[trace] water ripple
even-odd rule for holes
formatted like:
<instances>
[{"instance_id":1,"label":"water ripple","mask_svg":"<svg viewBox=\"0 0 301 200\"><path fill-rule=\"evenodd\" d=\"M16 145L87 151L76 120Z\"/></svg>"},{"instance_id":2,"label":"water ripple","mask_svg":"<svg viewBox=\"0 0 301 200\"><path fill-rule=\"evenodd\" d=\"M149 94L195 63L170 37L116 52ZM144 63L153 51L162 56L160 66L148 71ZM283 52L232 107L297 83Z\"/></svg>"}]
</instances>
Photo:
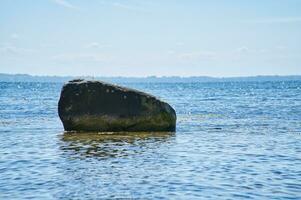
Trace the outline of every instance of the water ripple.
<instances>
[{"instance_id":1,"label":"water ripple","mask_svg":"<svg viewBox=\"0 0 301 200\"><path fill-rule=\"evenodd\" d=\"M62 83L0 83L0 199L102 199L125 198L158 199L301 199L301 143L301 82L291 81L292 82L206 83L126 83L125 85L146 91L158 96L170 103L177 111L178 120L176 133L119 133L115 134L91 133L74 134L64 133L62 125L57 115L57 103Z\"/></svg>"}]
</instances>

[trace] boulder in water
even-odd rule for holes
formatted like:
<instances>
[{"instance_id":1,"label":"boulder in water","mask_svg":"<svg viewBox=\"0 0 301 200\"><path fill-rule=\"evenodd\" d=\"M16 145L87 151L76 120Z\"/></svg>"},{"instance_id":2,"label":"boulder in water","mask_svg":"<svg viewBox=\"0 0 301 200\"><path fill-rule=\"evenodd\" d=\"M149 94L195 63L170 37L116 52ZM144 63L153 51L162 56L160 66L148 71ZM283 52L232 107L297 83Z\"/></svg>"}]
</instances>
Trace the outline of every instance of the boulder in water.
<instances>
[{"instance_id":1,"label":"boulder in water","mask_svg":"<svg viewBox=\"0 0 301 200\"><path fill-rule=\"evenodd\" d=\"M176 114L174 109L168 104L160 100L153 96L137 90L122 87L107 83L98 81L91 81L79 79L70 81L63 86L58 105L58 110L59 116L62 121L66 131L94 131L105 132L128 131L175 131L176 125Z\"/></svg>"}]
</instances>

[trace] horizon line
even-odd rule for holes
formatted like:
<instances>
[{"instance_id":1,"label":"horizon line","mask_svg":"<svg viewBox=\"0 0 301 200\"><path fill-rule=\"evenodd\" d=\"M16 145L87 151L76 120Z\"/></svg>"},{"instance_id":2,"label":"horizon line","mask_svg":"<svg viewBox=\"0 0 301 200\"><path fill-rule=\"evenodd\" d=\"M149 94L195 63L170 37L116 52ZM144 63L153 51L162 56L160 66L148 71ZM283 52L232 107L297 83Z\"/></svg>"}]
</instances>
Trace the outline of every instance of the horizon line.
<instances>
[{"instance_id":1,"label":"horizon line","mask_svg":"<svg viewBox=\"0 0 301 200\"><path fill-rule=\"evenodd\" d=\"M61 78L68 77L76 77L81 78L79 77L102 78L195 78L199 77L214 78L218 79L235 78L239 78L266 77L286 77L297 76L301 76L301 74L277 75L279 74L269 75L253 75L233 76L215 76L205 75L185 76L176 75L164 76L151 75L145 76L105 76L85 75L49 75L41 74L43 75L37 74L15 73L1 73L0 71L0 75L8 75L12 76L23 75L35 77L57 77Z\"/></svg>"}]
</instances>

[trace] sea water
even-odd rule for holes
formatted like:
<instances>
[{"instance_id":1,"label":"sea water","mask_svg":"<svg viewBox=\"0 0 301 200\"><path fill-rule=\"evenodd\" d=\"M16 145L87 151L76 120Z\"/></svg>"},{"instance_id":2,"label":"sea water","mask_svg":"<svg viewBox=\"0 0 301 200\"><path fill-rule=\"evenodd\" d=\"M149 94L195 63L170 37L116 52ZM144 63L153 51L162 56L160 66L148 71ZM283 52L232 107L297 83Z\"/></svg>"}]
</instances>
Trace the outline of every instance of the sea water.
<instances>
[{"instance_id":1,"label":"sea water","mask_svg":"<svg viewBox=\"0 0 301 200\"><path fill-rule=\"evenodd\" d=\"M301 81L296 81L277 82L233 82L199 83L120 83L120 84L148 92L159 97L173 106L177 113L177 131L173 133L134 133L98 134L94 133L66 134L56 111L62 83L0 83L0 199L112 199L116 198L165 199L301 199Z\"/></svg>"}]
</instances>

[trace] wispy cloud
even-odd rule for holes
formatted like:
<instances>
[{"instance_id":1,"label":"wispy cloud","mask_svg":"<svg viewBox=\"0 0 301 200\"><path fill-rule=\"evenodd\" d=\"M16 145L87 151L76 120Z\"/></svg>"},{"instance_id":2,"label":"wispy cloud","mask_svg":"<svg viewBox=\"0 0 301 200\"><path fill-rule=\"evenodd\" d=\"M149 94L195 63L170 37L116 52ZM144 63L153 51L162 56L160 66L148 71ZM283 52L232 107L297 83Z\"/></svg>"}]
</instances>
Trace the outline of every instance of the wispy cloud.
<instances>
[{"instance_id":1,"label":"wispy cloud","mask_svg":"<svg viewBox=\"0 0 301 200\"><path fill-rule=\"evenodd\" d=\"M100 43L96 42L92 42L88 44L84 47L87 48L100 48L111 47L111 45L109 44Z\"/></svg>"},{"instance_id":2,"label":"wispy cloud","mask_svg":"<svg viewBox=\"0 0 301 200\"><path fill-rule=\"evenodd\" d=\"M274 23L301 23L301 17L282 17L280 18L271 18L257 19L249 20L245 20L246 22L255 23L271 24Z\"/></svg>"},{"instance_id":3,"label":"wispy cloud","mask_svg":"<svg viewBox=\"0 0 301 200\"><path fill-rule=\"evenodd\" d=\"M139 8L135 6L131 5L118 2L114 2L113 1L112 6L124 9L131 10L139 10Z\"/></svg>"},{"instance_id":4,"label":"wispy cloud","mask_svg":"<svg viewBox=\"0 0 301 200\"><path fill-rule=\"evenodd\" d=\"M65 0L52 0L53 2L60 6L70 9L78 10L79 8L76 6L75 6L67 1Z\"/></svg>"},{"instance_id":5,"label":"wispy cloud","mask_svg":"<svg viewBox=\"0 0 301 200\"><path fill-rule=\"evenodd\" d=\"M11 45L3 45L1 46L0 47L0 54L9 55L21 55L33 53L35 51L32 49L30 49L18 47Z\"/></svg>"},{"instance_id":6,"label":"wispy cloud","mask_svg":"<svg viewBox=\"0 0 301 200\"><path fill-rule=\"evenodd\" d=\"M267 51L267 49L263 48L250 48L246 46L240 46L242 47L238 47L233 53L234 54L259 54L266 53Z\"/></svg>"},{"instance_id":7,"label":"wispy cloud","mask_svg":"<svg viewBox=\"0 0 301 200\"><path fill-rule=\"evenodd\" d=\"M93 54L83 53L80 53L76 54L65 54L57 55L52 57L52 60L62 62L98 62L102 62L107 61L111 58L107 55L101 54Z\"/></svg>"},{"instance_id":8,"label":"wispy cloud","mask_svg":"<svg viewBox=\"0 0 301 200\"><path fill-rule=\"evenodd\" d=\"M174 45L179 46L184 46L184 43L182 42L178 42Z\"/></svg>"},{"instance_id":9,"label":"wispy cloud","mask_svg":"<svg viewBox=\"0 0 301 200\"><path fill-rule=\"evenodd\" d=\"M236 49L236 51L240 53L245 53L250 51L251 50L247 47L245 46L243 46Z\"/></svg>"},{"instance_id":10,"label":"wispy cloud","mask_svg":"<svg viewBox=\"0 0 301 200\"><path fill-rule=\"evenodd\" d=\"M180 59L189 60L206 59L214 59L216 57L216 53L211 51L198 51L194 52L190 52L184 53L179 54L179 57Z\"/></svg>"},{"instance_id":11,"label":"wispy cloud","mask_svg":"<svg viewBox=\"0 0 301 200\"><path fill-rule=\"evenodd\" d=\"M120 9L132 11L140 11L138 12L142 11L145 12L145 11L141 6L141 2L143 1L137 1L140 3L134 2L128 2L113 0L108 0L104 1L100 1L100 2L102 5L114 7Z\"/></svg>"},{"instance_id":12,"label":"wispy cloud","mask_svg":"<svg viewBox=\"0 0 301 200\"><path fill-rule=\"evenodd\" d=\"M223 51L216 51L218 50L213 51L209 50L192 51L188 52L179 52L172 50L167 51L168 55L186 62L193 62L206 61L227 60L231 60L244 59L248 57L256 56L265 55L268 53L268 49L260 48L251 48L247 46L241 46L236 48Z\"/></svg>"},{"instance_id":13,"label":"wispy cloud","mask_svg":"<svg viewBox=\"0 0 301 200\"><path fill-rule=\"evenodd\" d=\"M14 33L10 35L11 38L15 40L19 39L21 37L16 33Z\"/></svg>"}]
</instances>

